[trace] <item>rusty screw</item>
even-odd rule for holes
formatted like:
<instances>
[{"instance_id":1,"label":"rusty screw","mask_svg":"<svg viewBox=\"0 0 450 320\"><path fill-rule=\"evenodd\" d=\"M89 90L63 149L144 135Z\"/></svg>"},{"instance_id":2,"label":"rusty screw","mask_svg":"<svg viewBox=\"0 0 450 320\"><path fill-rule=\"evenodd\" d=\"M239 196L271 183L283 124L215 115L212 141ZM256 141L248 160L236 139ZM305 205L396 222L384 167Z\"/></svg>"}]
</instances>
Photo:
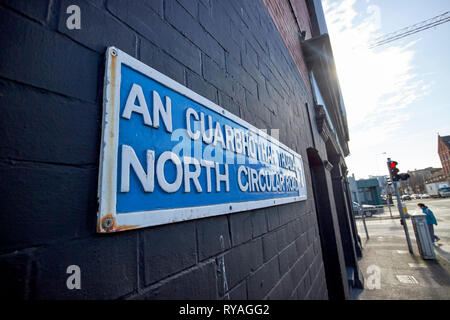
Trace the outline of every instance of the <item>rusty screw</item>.
<instances>
[{"instance_id":1,"label":"rusty screw","mask_svg":"<svg viewBox=\"0 0 450 320\"><path fill-rule=\"evenodd\" d=\"M111 50L111 55L113 56L117 56L117 51L114 49Z\"/></svg>"},{"instance_id":2,"label":"rusty screw","mask_svg":"<svg viewBox=\"0 0 450 320\"><path fill-rule=\"evenodd\" d=\"M112 228L113 224L113 219L111 218L105 218L102 223L102 227L107 230L111 228Z\"/></svg>"}]
</instances>

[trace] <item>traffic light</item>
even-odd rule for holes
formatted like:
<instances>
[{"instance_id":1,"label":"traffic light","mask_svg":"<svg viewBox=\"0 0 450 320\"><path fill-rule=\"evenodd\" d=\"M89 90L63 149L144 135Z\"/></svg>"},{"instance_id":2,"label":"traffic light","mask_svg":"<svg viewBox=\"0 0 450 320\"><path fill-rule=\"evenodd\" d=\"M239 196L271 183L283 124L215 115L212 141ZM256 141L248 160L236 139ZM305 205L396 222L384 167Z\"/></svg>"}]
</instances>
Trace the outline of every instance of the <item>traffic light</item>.
<instances>
[{"instance_id":1,"label":"traffic light","mask_svg":"<svg viewBox=\"0 0 450 320\"><path fill-rule=\"evenodd\" d=\"M400 181L401 180L405 180L409 179L410 175L407 173L403 173L399 174Z\"/></svg>"},{"instance_id":2,"label":"traffic light","mask_svg":"<svg viewBox=\"0 0 450 320\"><path fill-rule=\"evenodd\" d=\"M406 180L409 179L410 175L407 173L399 173L399 170L397 166L398 164L398 162L389 160L388 162L388 166L391 178L392 178L392 181Z\"/></svg>"},{"instance_id":3,"label":"traffic light","mask_svg":"<svg viewBox=\"0 0 450 320\"><path fill-rule=\"evenodd\" d=\"M399 181L400 179L399 173L399 169L397 167L398 163L395 161L390 161L389 164L389 168L390 174L392 178L393 181Z\"/></svg>"}]
</instances>

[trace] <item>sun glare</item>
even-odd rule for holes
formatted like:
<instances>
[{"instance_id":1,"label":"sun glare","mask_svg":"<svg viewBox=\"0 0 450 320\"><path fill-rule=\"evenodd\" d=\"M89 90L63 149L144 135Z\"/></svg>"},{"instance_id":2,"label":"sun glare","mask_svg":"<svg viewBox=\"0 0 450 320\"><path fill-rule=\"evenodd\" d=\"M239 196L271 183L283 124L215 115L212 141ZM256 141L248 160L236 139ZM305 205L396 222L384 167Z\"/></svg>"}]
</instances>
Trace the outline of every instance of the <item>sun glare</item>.
<instances>
[{"instance_id":1,"label":"sun glare","mask_svg":"<svg viewBox=\"0 0 450 320\"><path fill-rule=\"evenodd\" d=\"M345 0L340 2L324 1L323 5L327 21L327 26L331 39L337 70L347 112L350 135L350 147L351 155L348 162L353 162L352 158L359 157L371 147L386 141L394 132L399 131L409 118L407 113L403 112L405 108L420 97L426 94L430 86L417 79L413 66L414 52L412 47L418 41L410 41L406 44L395 43L369 50L369 43L380 35L381 21L381 13L378 7L373 5L368 5L365 13L358 15L355 9L356 0Z\"/></svg>"}]
</instances>

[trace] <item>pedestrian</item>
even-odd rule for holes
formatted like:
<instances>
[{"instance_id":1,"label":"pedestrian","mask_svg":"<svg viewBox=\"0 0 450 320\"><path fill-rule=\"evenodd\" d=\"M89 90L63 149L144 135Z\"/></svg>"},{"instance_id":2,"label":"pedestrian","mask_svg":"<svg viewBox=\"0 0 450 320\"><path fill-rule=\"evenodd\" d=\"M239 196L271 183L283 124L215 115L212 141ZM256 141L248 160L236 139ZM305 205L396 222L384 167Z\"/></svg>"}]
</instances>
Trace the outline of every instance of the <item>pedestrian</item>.
<instances>
[{"instance_id":1,"label":"pedestrian","mask_svg":"<svg viewBox=\"0 0 450 320\"><path fill-rule=\"evenodd\" d=\"M433 213L426 205L422 203L418 203L418 205L426 216L426 220L429 230L432 241L435 242L440 240L440 238L434 234L434 226L432 225L437 225L437 221Z\"/></svg>"}]
</instances>

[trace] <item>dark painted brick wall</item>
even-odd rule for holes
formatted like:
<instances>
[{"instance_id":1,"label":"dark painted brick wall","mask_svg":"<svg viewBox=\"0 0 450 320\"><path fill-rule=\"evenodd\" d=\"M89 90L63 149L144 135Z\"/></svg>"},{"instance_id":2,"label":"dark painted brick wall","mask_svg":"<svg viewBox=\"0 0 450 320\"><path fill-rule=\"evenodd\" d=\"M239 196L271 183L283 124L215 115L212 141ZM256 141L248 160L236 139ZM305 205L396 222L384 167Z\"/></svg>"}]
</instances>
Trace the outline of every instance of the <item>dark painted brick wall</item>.
<instances>
[{"instance_id":1,"label":"dark painted brick wall","mask_svg":"<svg viewBox=\"0 0 450 320\"><path fill-rule=\"evenodd\" d=\"M140 299L326 299L327 295L317 222L310 185L307 201L240 213L108 235L96 235L97 187L101 125L104 65L104 53L108 45L114 45L262 129L279 129L281 141L304 157L304 167L308 168L306 149L313 144L304 103L312 104L312 99L267 10L262 1L174 0L156 0L140 1L108 0L32 1L0 0L0 42L2 50L0 62L0 255L1 297L36 299L115 299L119 298ZM81 30L67 30L65 23L67 18L66 9L72 3L81 7ZM81 269L81 290L67 290L68 265L78 265ZM308 186L312 179L306 169Z\"/></svg>"}]
</instances>

